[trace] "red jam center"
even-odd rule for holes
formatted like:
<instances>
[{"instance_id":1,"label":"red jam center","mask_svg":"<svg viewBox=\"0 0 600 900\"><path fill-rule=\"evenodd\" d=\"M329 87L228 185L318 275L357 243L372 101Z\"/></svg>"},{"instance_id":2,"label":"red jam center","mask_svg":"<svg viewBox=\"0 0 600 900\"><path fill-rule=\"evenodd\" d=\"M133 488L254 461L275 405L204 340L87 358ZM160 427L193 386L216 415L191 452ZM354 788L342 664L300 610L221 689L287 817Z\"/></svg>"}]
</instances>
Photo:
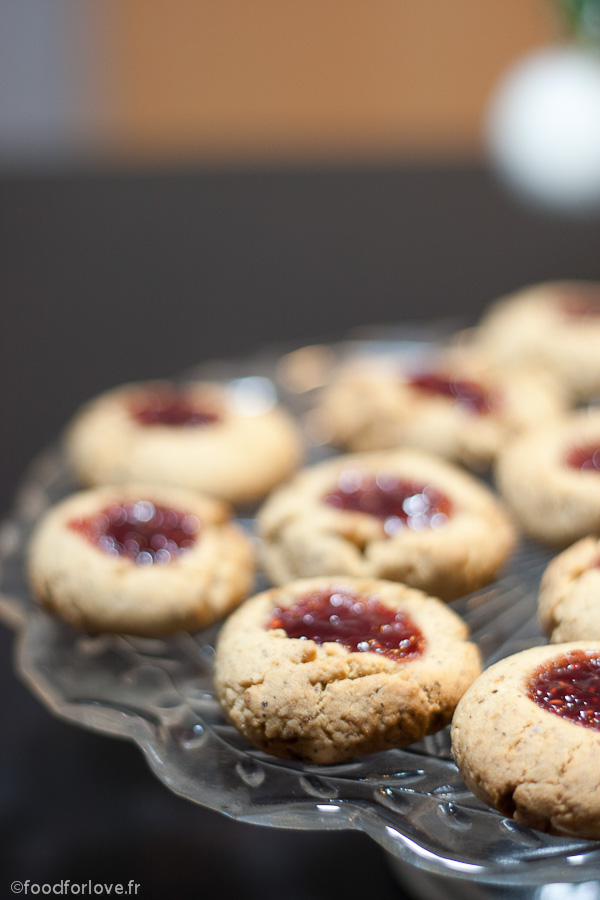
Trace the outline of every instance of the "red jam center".
<instances>
[{"instance_id":1,"label":"red jam center","mask_svg":"<svg viewBox=\"0 0 600 900\"><path fill-rule=\"evenodd\" d=\"M581 318L596 317L600 315L600 291L595 287L582 287L566 293L559 299L559 306L563 315L574 318Z\"/></svg>"},{"instance_id":2,"label":"red jam center","mask_svg":"<svg viewBox=\"0 0 600 900\"><path fill-rule=\"evenodd\" d=\"M78 532L103 552L112 556L125 556L142 566L169 563L180 554L193 548L197 540L200 524L196 516L154 504L146 500L133 499L114 504L91 516L74 519L68 523L68 527Z\"/></svg>"},{"instance_id":3,"label":"red jam center","mask_svg":"<svg viewBox=\"0 0 600 900\"><path fill-rule=\"evenodd\" d=\"M149 391L138 400L134 401L130 407L130 415L140 424L149 426L153 425L172 426L194 426L214 424L219 421L220 416L216 409L209 405L203 406L182 390L170 390L162 389L155 391Z\"/></svg>"},{"instance_id":4,"label":"red jam center","mask_svg":"<svg viewBox=\"0 0 600 900\"><path fill-rule=\"evenodd\" d=\"M347 469L340 474L336 487L324 497L323 502L331 506L345 511L366 513L383 520L385 532L391 537L407 526L415 530L422 530L429 527L440 528L445 524L452 511L452 506L448 498L437 489L431 486L401 479L397 474L383 472L374 475L353 469Z\"/></svg>"},{"instance_id":5,"label":"red jam center","mask_svg":"<svg viewBox=\"0 0 600 900\"><path fill-rule=\"evenodd\" d=\"M358 651L378 653L399 661L415 658L423 652L426 643L423 635L407 614L386 608L377 597L361 597L349 588L334 586L328 589L316 591L300 598L289 608L274 610L267 629L284 629L288 637L312 640L319 644L326 642L339 642L351 651Z\"/></svg>"},{"instance_id":6,"label":"red jam center","mask_svg":"<svg viewBox=\"0 0 600 900\"><path fill-rule=\"evenodd\" d=\"M542 708L581 725L600 730L600 657L579 649L556 659L538 669L532 676L529 683L529 697Z\"/></svg>"},{"instance_id":7,"label":"red jam center","mask_svg":"<svg viewBox=\"0 0 600 900\"><path fill-rule=\"evenodd\" d=\"M584 471L600 471L600 447L596 445L573 447L568 453L566 457L566 462L568 466Z\"/></svg>"},{"instance_id":8,"label":"red jam center","mask_svg":"<svg viewBox=\"0 0 600 900\"><path fill-rule=\"evenodd\" d=\"M477 383L469 381L449 379L434 373L425 373L411 378L408 383L412 387L423 392L448 397L475 414L485 414L493 408L490 396Z\"/></svg>"}]
</instances>

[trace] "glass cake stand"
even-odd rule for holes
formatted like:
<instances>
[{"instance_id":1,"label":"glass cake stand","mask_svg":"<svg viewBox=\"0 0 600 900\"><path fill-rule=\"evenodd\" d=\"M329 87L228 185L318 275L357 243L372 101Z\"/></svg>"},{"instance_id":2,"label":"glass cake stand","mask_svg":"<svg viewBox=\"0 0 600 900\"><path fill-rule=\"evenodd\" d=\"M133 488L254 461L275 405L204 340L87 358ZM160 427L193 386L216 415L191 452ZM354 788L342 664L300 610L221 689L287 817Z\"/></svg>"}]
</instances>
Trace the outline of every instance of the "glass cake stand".
<instances>
[{"instance_id":1,"label":"glass cake stand","mask_svg":"<svg viewBox=\"0 0 600 900\"><path fill-rule=\"evenodd\" d=\"M584 900L600 897L600 843L550 836L525 828L484 805L466 789L451 758L448 728L405 750L386 751L339 765L318 767L279 760L253 748L225 721L215 697L212 676L217 626L197 634L181 634L164 640L78 633L36 605L23 575L26 547L34 523L47 506L75 489L58 445L49 449L33 464L18 495L13 514L0 528L0 618L17 632L15 662L20 677L52 712L76 725L131 740L139 746L156 776L176 794L243 822L290 829L358 829L383 846L404 887L425 898L525 897L552 900L575 897ZM468 623L487 663L542 642L535 613L539 578L551 555L542 547L524 542L497 582L451 605ZM311 395L327 367L349 352L414 352L414 343L391 343L374 345L370 342L312 349L313 357L286 356L284 366L265 359L253 364L214 363L207 374L268 398L276 390L304 421ZM253 521L250 515L241 522L252 533ZM328 451L313 447L314 459Z\"/></svg>"}]
</instances>

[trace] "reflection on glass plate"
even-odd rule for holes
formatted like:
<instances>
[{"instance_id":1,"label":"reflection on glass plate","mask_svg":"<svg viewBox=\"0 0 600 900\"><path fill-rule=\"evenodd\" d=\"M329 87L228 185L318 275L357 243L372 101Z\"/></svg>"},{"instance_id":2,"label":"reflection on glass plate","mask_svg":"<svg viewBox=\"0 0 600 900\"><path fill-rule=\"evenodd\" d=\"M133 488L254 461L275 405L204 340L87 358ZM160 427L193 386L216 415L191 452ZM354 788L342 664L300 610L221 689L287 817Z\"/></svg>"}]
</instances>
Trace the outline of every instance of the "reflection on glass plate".
<instances>
[{"instance_id":1,"label":"reflection on glass plate","mask_svg":"<svg viewBox=\"0 0 600 900\"><path fill-rule=\"evenodd\" d=\"M404 751L389 751L337 766L317 767L281 761L251 748L224 719L215 699L212 678L216 627L197 634L184 634L163 640L77 633L34 604L23 575L25 549L32 526L43 509L73 489L59 448L51 449L34 464L18 497L14 514L0 530L0 617L20 633L16 657L19 672L28 685L54 713L81 726L129 738L140 746L156 776L179 795L245 822L297 829L358 829L368 834L397 858L433 873L506 884L582 881L600 877L600 851L598 843L550 837L522 827L483 805L465 788L451 759L448 729ZM451 605L468 623L488 663L542 641L534 614L538 580L549 558L547 550L524 544L499 582ZM300 415L309 404L290 393L285 397ZM218 377L239 377L239 363L228 372L222 363ZM268 377L266 365L254 367L257 377ZM318 356L319 366L330 359L331 350ZM251 531L251 518L242 523ZM315 356L309 360L314 375Z\"/></svg>"}]
</instances>

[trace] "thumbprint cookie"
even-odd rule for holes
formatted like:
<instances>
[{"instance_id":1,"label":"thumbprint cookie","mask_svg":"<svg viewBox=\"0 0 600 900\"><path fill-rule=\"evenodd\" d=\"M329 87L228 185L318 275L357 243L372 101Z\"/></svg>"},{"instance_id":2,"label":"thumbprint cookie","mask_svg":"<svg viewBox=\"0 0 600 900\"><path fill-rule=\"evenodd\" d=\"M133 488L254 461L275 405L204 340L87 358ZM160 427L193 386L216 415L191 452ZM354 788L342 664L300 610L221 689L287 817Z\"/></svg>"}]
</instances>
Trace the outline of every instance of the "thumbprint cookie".
<instances>
[{"instance_id":1,"label":"thumbprint cookie","mask_svg":"<svg viewBox=\"0 0 600 900\"><path fill-rule=\"evenodd\" d=\"M476 329L476 339L491 363L503 366L521 365L524 360L543 368L553 375L575 401L584 401L600 394L600 283L581 281L563 281L537 284L527 287L499 300L485 313Z\"/></svg>"},{"instance_id":2,"label":"thumbprint cookie","mask_svg":"<svg viewBox=\"0 0 600 900\"><path fill-rule=\"evenodd\" d=\"M498 458L495 475L498 488L524 532L533 537L550 544L564 546L586 535L600 531L600 408L578 411L514 439L506 445Z\"/></svg>"},{"instance_id":3,"label":"thumbprint cookie","mask_svg":"<svg viewBox=\"0 0 600 900\"><path fill-rule=\"evenodd\" d=\"M223 617L246 597L252 588L254 565L250 542L241 529L231 522L227 505L194 492L143 485L98 488L76 493L50 508L38 522L29 546L28 573L33 592L44 606L71 625L92 632L116 632L152 636L202 628Z\"/></svg>"},{"instance_id":4,"label":"thumbprint cookie","mask_svg":"<svg viewBox=\"0 0 600 900\"><path fill-rule=\"evenodd\" d=\"M133 481L197 490L235 504L252 503L293 472L302 457L302 443L297 426L263 386L271 384L265 379L248 378L229 385L205 382L178 384L159 382L129 384L104 393L84 406L75 416L66 434L66 452L76 476L83 486L127 483Z\"/></svg>"},{"instance_id":5,"label":"thumbprint cookie","mask_svg":"<svg viewBox=\"0 0 600 900\"><path fill-rule=\"evenodd\" d=\"M478 352L462 348L402 364L398 361L366 359L344 365L323 393L313 418L326 441L344 450L361 452L409 447L432 453L476 471L488 469L507 438L564 412L566 401L556 382L544 372L521 366L513 371L493 372Z\"/></svg>"},{"instance_id":6,"label":"thumbprint cookie","mask_svg":"<svg viewBox=\"0 0 600 900\"><path fill-rule=\"evenodd\" d=\"M263 544L264 566L274 584L282 584L295 578L323 575L345 575L377 578L403 582L446 600L467 594L492 580L513 549L516 533L505 511L490 490L471 475L450 464L417 451L404 450L339 456L302 470L284 486L273 492L259 511L256 524Z\"/></svg>"},{"instance_id":7,"label":"thumbprint cookie","mask_svg":"<svg viewBox=\"0 0 600 900\"><path fill-rule=\"evenodd\" d=\"M548 565L541 579L538 601L538 617L543 631L550 636L552 643L584 639L600 640L600 541L597 536L586 536L555 557Z\"/></svg>"},{"instance_id":8,"label":"thumbprint cookie","mask_svg":"<svg viewBox=\"0 0 600 900\"><path fill-rule=\"evenodd\" d=\"M468 689L457 706L451 732L454 758L468 788L485 803L526 826L554 834L599 840L600 831L600 641L577 641L532 648L506 658L487 669Z\"/></svg>"},{"instance_id":9,"label":"thumbprint cookie","mask_svg":"<svg viewBox=\"0 0 600 900\"><path fill-rule=\"evenodd\" d=\"M264 592L247 601L230 617L221 632L217 646L215 680L219 700L227 716L251 744L276 756L317 764L329 764L351 759L357 755L409 745L447 725L459 699L480 671L479 649L469 641L466 624L442 602L404 585L367 579L322 578L302 580Z\"/></svg>"}]
</instances>

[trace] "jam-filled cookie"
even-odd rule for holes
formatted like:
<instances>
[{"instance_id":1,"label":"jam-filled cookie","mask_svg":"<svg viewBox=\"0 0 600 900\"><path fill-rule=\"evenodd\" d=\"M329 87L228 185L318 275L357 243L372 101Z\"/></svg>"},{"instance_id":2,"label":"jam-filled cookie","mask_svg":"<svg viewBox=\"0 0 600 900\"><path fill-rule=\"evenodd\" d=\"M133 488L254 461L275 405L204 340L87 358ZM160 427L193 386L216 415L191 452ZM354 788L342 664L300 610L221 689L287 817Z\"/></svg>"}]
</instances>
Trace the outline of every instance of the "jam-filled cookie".
<instances>
[{"instance_id":1,"label":"jam-filled cookie","mask_svg":"<svg viewBox=\"0 0 600 900\"><path fill-rule=\"evenodd\" d=\"M226 504L193 492L137 485L99 488L77 493L50 508L37 525L29 547L28 566L30 584L41 603L68 623L81 629L155 636L205 627L226 614L246 597L252 588L254 565L249 539L230 519Z\"/></svg>"},{"instance_id":2,"label":"jam-filled cookie","mask_svg":"<svg viewBox=\"0 0 600 900\"><path fill-rule=\"evenodd\" d=\"M504 448L498 458L496 469L496 480L499 489L524 531L531 536L551 544L566 545L583 536L600 530L600 409L579 411L514 439Z\"/></svg>"},{"instance_id":3,"label":"jam-filled cookie","mask_svg":"<svg viewBox=\"0 0 600 900\"><path fill-rule=\"evenodd\" d=\"M539 284L525 288L496 302L482 319L476 331L478 341L491 361L503 365L519 365L525 360L543 367L556 376L575 400L584 400L600 394L600 284L582 281L566 281Z\"/></svg>"},{"instance_id":4,"label":"jam-filled cookie","mask_svg":"<svg viewBox=\"0 0 600 900\"><path fill-rule=\"evenodd\" d=\"M486 670L469 688L459 703L452 723L452 744L454 757L465 783L482 801L526 826L559 835L600 840L600 641L579 641L532 648L504 659Z\"/></svg>"},{"instance_id":5,"label":"jam-filled cookie","mask_svg":"<svg viewBox=\"0 0 600 900\"><path fill-rule=\"evenodd\" d=\"M413 450L339 456L305 469L271 495L258 513L257 524L263 543L265 569L274 583L281 584L299 577L340 574L402 581L448 601L490 582L512 550L515 538L512 524L491 491L472 476L446 462Z\"/></svg>"},{"instance_id":6,"label":"jam-filled cookie","mask_svg":"<svg viewBox=\"0 0 600 900\"><path fill-rule=\"evenodd\" d=\"M508 437L565 411L565 399L556 382L545 373L521 367L517 370L494 373L478 354L463 348L455 352L450 351L402 365L390 360L363 360L344 366L323 394L314 418L326 438L336 446L352 451L363 451L410 447L427 451L474 469L486 469Z\"/></svg>"},{"instance_id":7,"label":"jam-filled cookie","mask_svg":"<svg viewBox=\"0 0 600 900\"><path fill-rule=\"evenodd\" d=\"M215 681L219 699L228 718L252 744L275 755L317 764L337 763L362 754L408 745L446 726L459 699L480 670L479 650L468 639L468 629L459 617L438 600L403 585L363 579L328 579L301 580L260 594L243 604L224 625L217 648Z\"/></svg>"},{"instance_id":8,"label":"jam-filled cookie","mask_svg":"<svg viewBox=\"0 0 600 900\"><path fill-rule=\"evenodd\" d=\"M128 483L133 480L198 490L236 504L246 503L260 498L292 472L302 457L302 444L298 428L287 413L267 398L258 396L252 391L205 382L176 385L164 381L126 385L103 394L82 408L67 431L66 446L68 457L80 482L87 486Z\"/></svg>"},{"instance_id":9,"label":"jam-filled cookie","mask_svg":"<svg viewBox=\"0 0 600 900\"><path fill-rule=\"evenodd\" d=\"M541 579L538 601L538 614L541 627L554 643L559 642L588 639L600 641L600 541L597 536L586 536L555 557L548 566Z\"/></svg>"}]
</instances>

